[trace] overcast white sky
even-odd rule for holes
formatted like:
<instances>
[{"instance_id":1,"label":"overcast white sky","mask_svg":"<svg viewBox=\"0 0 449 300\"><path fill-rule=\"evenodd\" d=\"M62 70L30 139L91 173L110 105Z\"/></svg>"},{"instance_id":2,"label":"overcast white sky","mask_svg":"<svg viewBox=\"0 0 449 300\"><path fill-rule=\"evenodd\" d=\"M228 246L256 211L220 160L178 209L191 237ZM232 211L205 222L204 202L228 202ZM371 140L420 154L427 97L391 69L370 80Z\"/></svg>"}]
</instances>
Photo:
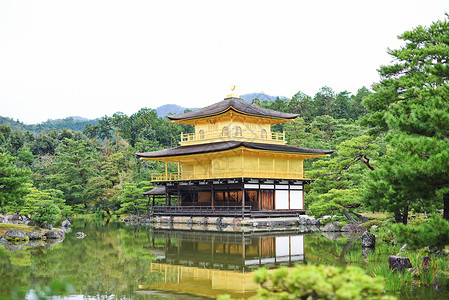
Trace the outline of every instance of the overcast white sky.
<instances>
[{"instance_id":1,"label":"overcast white sky","mask_svg":"<svg viewBox=\"0 0 449 300\"><path fill-rule=\"evenodd\" d=\"M120 111L129 115L144 107L154 108L171 103L187 107L201 107L223 100L235 83L238 94L258 92L289 97L300 91L313 96L324 84L339 92L345 90L355 93L362 86L369 86L378 80L377 68L392 61L386 53L387 48L397 48L400 44L396 35L419 25L429 25L434 21L445 18L444 12L449 12L449 2L433 0L346 1L342 0L302 1L260 1L167 0L153 1L115 1L109 0L43 1L0 0L0 115L31 123L77 115L89 118L94 118Z\"/></svg>"}]
</instances>

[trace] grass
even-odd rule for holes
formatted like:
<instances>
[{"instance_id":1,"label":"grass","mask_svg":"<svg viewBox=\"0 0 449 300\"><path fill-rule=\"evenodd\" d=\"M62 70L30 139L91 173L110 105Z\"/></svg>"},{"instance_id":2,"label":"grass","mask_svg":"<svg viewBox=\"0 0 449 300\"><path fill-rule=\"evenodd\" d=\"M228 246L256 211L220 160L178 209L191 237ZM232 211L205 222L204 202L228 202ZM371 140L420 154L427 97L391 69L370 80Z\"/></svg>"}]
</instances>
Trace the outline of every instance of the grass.
<instances>
[{"instance_id":1,"label":"grass","mask_svg":"<svg viewBox=\"0 0 449 300\"><path fill-rule=\"evenodd\" d=\"M365 212L360 214L370 219L373 219L384 220L389 218L393 216L392 215L388 213L384 212Z\"/></svg>"},{"instance_id":2,"label":"grass","mask_svg":"<svg viewBox=\"0 0 449 300\"><path fill-rule=\"evenodd\" d=\"M39 231L44 230L38 227L24 225L18 224L0 223L0 236L3 236L8 230L13 229L18 229L26 233L28 232Z\"/></svg>"}]
</instances>

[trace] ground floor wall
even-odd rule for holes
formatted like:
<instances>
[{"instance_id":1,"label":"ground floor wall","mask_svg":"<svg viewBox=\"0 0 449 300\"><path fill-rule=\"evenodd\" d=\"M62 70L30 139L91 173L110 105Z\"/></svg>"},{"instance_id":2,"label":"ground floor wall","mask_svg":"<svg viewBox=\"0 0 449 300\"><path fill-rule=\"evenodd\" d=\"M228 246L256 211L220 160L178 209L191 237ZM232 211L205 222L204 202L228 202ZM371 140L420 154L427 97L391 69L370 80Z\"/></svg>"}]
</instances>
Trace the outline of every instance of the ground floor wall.
<instances>
[{"instance_id":1,"label":"ground floor wall","mask_svg":"<svg viewBox=\"0 0 449 300\"><path fill-rule=\"evenodd\" d=\"M212 180L199 182L195 181L165 182L166 186L166 206L171 206L175 205L179 207L200 206L209 207L213 209L217 207L226 207L238 209L240 207L248 207L252 210L272 211L273 210L304 210L304 193L303 191L304 181L280 180L241 179Z\"/></svg>"}]
</instances>

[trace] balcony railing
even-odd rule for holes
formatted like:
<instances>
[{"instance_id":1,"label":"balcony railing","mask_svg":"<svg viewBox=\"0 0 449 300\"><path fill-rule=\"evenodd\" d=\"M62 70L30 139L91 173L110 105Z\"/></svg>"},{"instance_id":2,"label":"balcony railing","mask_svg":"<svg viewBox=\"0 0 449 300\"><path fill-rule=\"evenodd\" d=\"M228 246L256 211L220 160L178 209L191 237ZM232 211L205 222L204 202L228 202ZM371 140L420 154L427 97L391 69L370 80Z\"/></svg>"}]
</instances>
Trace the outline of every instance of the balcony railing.
<instances>
[{"instance_id":1,"label":"balcony railing","mask_svg":"<svg viewBox=\"0 0 449 300\"><path fill-rule=\"evenodd\" d=\"M181 133L181 146L190 145L190 144L207 143L218 141L229 140L239 140L257 142L263 143L280 144L285 144L285 132L279 133L277 132L259 133L247 130L243 131L230 130L226 133L223 133L223 131L203 132L199 133Z\"/></svg>"},{"instance_id":2,"label":"balcony railing","mask_svg":"<svg viewBox=\"0 0 449 300\"><path fill-rule=\"evenodd\" d=\"M181 174L175 173L156 173L152 174L151 180L154 182L168 181L191 180L218 179L225 178L251 178L292 179L301 179L305 180L308 179L306 172L288 172L282 171L270 172L257 170L233 169L227 169L225 170L221 170L212 174L208 172L206 173L182 172Z\"/></svg>"},{"instance_id":3,"label":"balcony railing","mask_svg":"<svg viewBox=\"0 0 449 300\"><path fill-rule=\"evenodd\" d=\"M251 214L251 206L217 206L213 208L209 206L184 206L180 207L172 206L154 206L153 209L153 215L185 215L212 216L236 216L247 215Z\"/></svg>"}]
</instances>

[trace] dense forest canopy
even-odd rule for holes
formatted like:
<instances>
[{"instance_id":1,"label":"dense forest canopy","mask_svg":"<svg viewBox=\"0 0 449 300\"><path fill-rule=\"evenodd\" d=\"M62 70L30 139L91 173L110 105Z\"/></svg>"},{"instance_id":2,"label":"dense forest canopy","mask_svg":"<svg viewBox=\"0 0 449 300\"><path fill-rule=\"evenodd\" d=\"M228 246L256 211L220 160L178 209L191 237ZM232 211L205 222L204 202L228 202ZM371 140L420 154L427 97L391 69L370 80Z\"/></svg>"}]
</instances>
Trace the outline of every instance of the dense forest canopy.
<instances>
[{"instance_id":1,"label":"dense forest canopy","mask_svg":"<svg viewBox=\"0 0 449 300\"><path fill-rule=\"evenodd\" d=\"M331 87L323 86L313 97L299 91L290 98L277 98L272 101L254 98L251 103L272 109L301 115L293 122L274 126L274 131L285 131L288 144L304 148L337 149L336 153L326 159L307 160L304 167L308 177L315 179L306 189L306 204L314 215L344 215L350 219L358 216L356 209L391 212L396 216L396 221L406 223L409 211L433 212L444 207L445 217L449 219L449 127L449 69L447 65L449 41L448 21L437 21L428 27L420 26L399 36L406 46L388 52L394 59L393 64L379 68L381 80L373 86L373 91L363 86L354 94L347 91L335 92ZM158 116L156 110L144 108L129 116L118 112L111 116L105 116L94 122L65 120L78 125L75 130L61 127L48 121L45 125L32 127L6 118L0 128L0 212L24 212L38 217L38 207L48 206L54 213L89 210L100 214L117 212L138 213L145 210L146 201L141 193L151 187L150 174L163 172L166 167L159 162L143 161L136 158L134 153L174 147L179 144L181 132L192 132L192 127L173 123Z\"/></svg>"}]
</instances>

